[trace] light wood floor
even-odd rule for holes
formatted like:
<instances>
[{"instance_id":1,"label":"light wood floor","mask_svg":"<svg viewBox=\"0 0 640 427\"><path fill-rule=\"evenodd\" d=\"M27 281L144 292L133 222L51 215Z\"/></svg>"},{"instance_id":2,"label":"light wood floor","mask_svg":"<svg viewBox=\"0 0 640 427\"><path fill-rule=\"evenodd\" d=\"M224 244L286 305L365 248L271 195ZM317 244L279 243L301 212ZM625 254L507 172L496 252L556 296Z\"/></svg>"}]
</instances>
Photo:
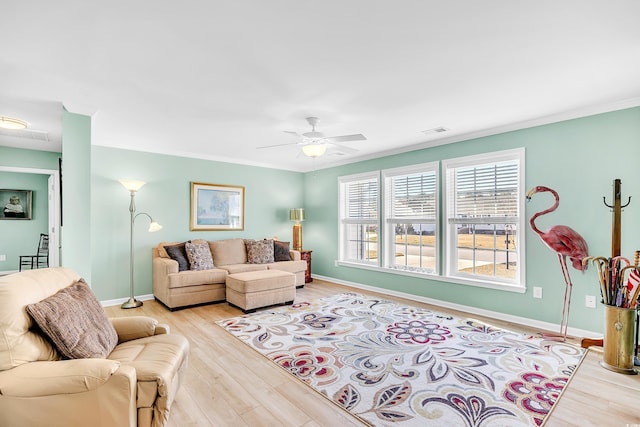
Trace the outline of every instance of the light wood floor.
<instances>
[{"instance_id":1,"label":"light wood floor","mask_svg":"<svg viewBox=\"0 0 640 427\"><path fill-rule=\"evenodd\" d=\"M143 307L123 311L119 306L106 307L109 317L147 315L171 326L171 331L186 336L191 344L186 378L171 409L169 427L209 426L365 426L360 421L336 406L216 325L214 321L241 315L241 310L222 303L179 310L172 312L155 301L145 301ZM297 292L296 302L351 291L374 295L461 316L470 315L421 303L360 290L315 279ZM538 331L494 319L486 319L473 315L472 317L499 327L534 333ZM596 375L586 379L586 386L600 387ZM615 385L608 395L614 400L616 395ZM640 402L640 394L634 401ZM584 411L583 406L575 409Z\"/></svg>"}]
</instances>

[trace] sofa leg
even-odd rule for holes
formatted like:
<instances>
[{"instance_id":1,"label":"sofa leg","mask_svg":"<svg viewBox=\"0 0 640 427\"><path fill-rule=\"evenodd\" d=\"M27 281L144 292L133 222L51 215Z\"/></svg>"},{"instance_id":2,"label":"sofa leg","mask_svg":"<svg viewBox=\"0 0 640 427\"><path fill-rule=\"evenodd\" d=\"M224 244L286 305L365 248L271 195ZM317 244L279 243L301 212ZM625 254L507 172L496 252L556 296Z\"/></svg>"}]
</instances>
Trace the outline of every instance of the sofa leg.
<instances>
[{"instance_id":1,"label":"sofa leg","mask_svg":"<svg viewBox=\"0 0 640 427\"><path fill-rule=\"evenodd\" d=\"M291 305L295 302L292 300L291 301L287 301L283 304L287 305Z\"/></svg>"}]
</instances>

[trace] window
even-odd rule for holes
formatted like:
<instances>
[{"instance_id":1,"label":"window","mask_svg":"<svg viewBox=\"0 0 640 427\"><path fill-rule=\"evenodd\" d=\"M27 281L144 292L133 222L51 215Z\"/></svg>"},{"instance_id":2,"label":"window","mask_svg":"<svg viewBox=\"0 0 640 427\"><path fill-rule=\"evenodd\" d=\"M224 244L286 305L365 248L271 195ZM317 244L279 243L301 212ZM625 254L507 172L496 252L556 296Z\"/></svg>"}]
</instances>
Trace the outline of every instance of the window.
<instances>
[{"instance_id":1,"label":"window","mask_svg":"<svg viewBox=\"0 0 640 427\"><path fill-rule=\"evenodd\" d=\"M522 292L525 288L523 220L524 204L524 148L442 161L442 169L439 162L434 162L347 176L339 178L340 240L339 261L345 264L399 274L429 276L433 279Z\"/></svg>"},{"instance_id":2,"label":"window","mask_svg":"<svg viewBox=\"0 0 640 427\"><path fill-rule=\"evenodd\" d=\"M340 193L340 260L350 262L373 265L378 265L379 249L378 231L379 227L379 172L342 177L339 179Z\"/></svg>"},{"instance_id":3,"label":"window","mask_svg":"<svg viewBox=\"0 0 640 427\"><path fill-rule=\"evenodd\" d=\"M438 162L383 171L384 183L384 233L386 244L384 265L389 268L406 271L430 274L434 274L438 272L437 241L437 212Z\"/></svg>"},{"instance_id":4,"label":"window","mask_svg":"<svg viewBox=\"0 0 640 427\"><path fill-rule=\"evenodd\" d=\"M524 157L524 149L520 149L462 158L444 161L446 204L445 202L446 232L445 255L447 276L465 279L478 280L515 285L520 285L524 283L522 256L524 243L520 236L524 230L522 186Z\"/></svg>"}]
</instances>

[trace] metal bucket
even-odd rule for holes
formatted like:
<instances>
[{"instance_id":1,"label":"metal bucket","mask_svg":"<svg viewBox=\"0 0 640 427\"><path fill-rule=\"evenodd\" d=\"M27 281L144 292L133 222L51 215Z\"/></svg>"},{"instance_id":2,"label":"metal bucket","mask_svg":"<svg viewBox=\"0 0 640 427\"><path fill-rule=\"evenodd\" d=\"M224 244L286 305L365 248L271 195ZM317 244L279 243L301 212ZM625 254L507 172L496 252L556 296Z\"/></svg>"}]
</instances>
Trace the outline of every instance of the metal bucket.
<instances>
[{"instance_id":1,"label":"metal bucket","mask_svg":"<svg viewBox=\"0 0 640 427\"><path fill-rule=\"evenodd\" d=\"M603 360L599 363L605 368L619 373L630 374L638 374L634 367L634 362L635 350L634 346L636 309L622 308L609 305L604 305L605 309L605 320L604 351Z\"/></svg>"}]
</instances>

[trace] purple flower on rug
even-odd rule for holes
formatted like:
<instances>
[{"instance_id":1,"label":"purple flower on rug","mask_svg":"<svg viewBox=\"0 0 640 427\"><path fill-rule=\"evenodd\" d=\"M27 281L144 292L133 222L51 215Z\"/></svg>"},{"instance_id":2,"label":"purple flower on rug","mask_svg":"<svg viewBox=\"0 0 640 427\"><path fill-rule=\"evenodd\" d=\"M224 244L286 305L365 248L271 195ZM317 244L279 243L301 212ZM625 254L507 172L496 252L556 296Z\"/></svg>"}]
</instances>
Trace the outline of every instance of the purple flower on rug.
<instances>
[{"instance_id":1,"label":"purple flower on rug","mask_svg":"<svg viewBox=\"0 0 640 427\"><path fill-rule=\"evenodd\" d=\"M559 397L561 392L568 382L568 378L562 377L549 378L537 372L529 372L520 375L519 379L507 384L503 394L506 399L527 412L532 418L536 425L541 425L544 417L550 410Z\"/></svg>"},{"instance_id":2,"label":"purple flower on rug","mask_svg":"<svg viewBox=\"0 0 640 427\"><path fill-rule=\"evenodd\" d=\"M331 323L341 319L338 317L326 315L319 315L316 313L308 313L303 316L301 323L313 329L326 329L330 328Z\"/></svg>"},{"instance_id":3,"label":"purple flower on rug","mask_svg":"<svg viewBox=\"0 0 640 427\"><path fill-rule=\"evenodd\" d=\"M397 322L387 328L387 332L393 334L397 340L401 341L407 344L417 343L418 344L425 344L431 342L441 342L445 341L447 337L451 335L450 330L435 323L427 322L419 320L414 320L407 322Z\"/></svg>"}]
</instances>

